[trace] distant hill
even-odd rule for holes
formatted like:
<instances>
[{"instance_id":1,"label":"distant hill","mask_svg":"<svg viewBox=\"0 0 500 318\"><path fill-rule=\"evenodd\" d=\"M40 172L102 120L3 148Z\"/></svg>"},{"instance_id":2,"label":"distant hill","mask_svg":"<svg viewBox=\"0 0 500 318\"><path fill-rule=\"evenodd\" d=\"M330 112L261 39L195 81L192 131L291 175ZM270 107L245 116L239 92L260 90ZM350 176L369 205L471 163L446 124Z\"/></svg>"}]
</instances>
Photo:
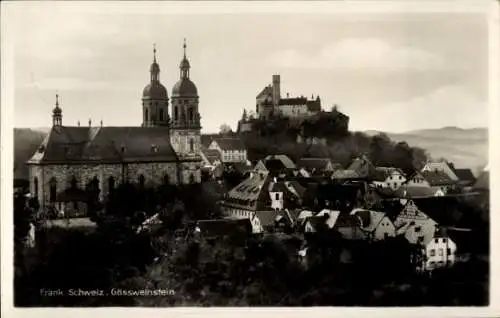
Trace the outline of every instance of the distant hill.
<instances>
[{"instance_id":1,"label":"distant hill","mask_svg":"<svg viewBox=\"0 0 500 318\"><path fill-rule=\"evenodd\" d=\"M14 128L14 179L28 179L29 175L27 166L25 162L30 159L36 150L44 139L47 134L48 130L40 131L43 129L18 128Z\"/></svg>"},{"instance_id":2,"label":"distant hill","mask_svg":"<svg viewBox=\"0 0 500 318\"><path fill-rule=\"evenodd\" d=\"M371 136L381 133L385 133L391 139L395 141L406 141L409 145L426 149L431 157L435 159L444 158L454 163L457 168L470 168L475 174L486 165L488 161L488 128L480 128L464 129L456 127L445 127L440 129L430 129L416 130L403 133L388 133L377 131L366 131L365 133Z\"/></svg>"}]
</instances>

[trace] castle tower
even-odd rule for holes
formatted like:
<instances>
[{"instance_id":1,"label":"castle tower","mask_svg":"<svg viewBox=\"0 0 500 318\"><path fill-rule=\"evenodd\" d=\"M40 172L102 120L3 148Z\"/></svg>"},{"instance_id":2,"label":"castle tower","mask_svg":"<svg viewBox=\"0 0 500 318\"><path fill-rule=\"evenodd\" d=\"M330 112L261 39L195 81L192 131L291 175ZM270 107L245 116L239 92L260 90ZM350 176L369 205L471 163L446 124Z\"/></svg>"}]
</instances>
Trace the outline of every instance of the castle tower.
<instances>
[{"instance_id":1,"label":"castle tower","mask_svg":"<svg viewBox=\"0 0 500 318\"><path fill-rule=\"evenodd\" d=\"M62 110L59 106L59 96L60 95L56 94L56 102L55 107L53 110L52 119L53 117L53 125L54 127L58 126L62 126Z\"/></svg>"},{"instance_id":2,"label":"castle tower","mask_svg":"<svg viewBox=\"0 0 500 318\"><path fill-rule=\"evenodd\" d=\"M280 75L273 75L272 78L272 96L274 109L275 113L277 109L279 104L279 100L281 99L280 92Z\"/></svg>"},{"instance_id":3,"label":"castle tower","mask_svg":"<svg viewBox=\"0 0 500 318\"><path fill-rule=\"evenodd\" d=\"M200 154L201 148L201 129L199 109L199 98L195 84L190 79L190 63L186 56L186 42L184 39L183 50L183 57L180 63L180 78L173 87L172 92L172 121L170 135L171 143L179 158L183 166L180 170L180 179L182 183L186 183L201 182L201 173L200 169L201 163L201 158Z\"/></svg>"},{"instance_id":4,"label":"castle tower","mask_svg":"<svg viewBox=\"0 0 500 318\"><path fill-rule=\"evenodd\" d=\"M169 126L168 104L168 96L166 88L160 83L160 68L156 58L156 46L153 51L154 55L153 62L150 68L150 83L144 88L142 100L143 114L143 120L142 127Z\"/></svg>"}]
</instances>

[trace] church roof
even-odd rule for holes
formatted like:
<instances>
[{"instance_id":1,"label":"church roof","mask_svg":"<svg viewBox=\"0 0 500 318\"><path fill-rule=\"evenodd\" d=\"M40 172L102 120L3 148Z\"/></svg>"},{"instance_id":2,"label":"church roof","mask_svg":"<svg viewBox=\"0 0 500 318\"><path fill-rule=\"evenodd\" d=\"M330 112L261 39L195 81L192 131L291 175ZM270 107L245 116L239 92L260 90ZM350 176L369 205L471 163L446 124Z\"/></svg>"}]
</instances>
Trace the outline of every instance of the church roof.
<instances>
[{"instance_id":1,"label":"church roof","mask_svg":"<svg viewBox=\"0 0 500 318\"><path fill-rule=\"evenodd\" d=\"M177 156L170 143L168 128L158 127L70 127L62 126L60 127L53 127L36 152L28 162L32 164L48 164L94 162L105 163L132 162L154 162L177 161Z\"/></svg>"},{"instance_id":2,"label":"church roof","mask_svg":"<svg viewBox=\"0 0 500 318\"><path fill-rule=\"evenodd\" d=\"M163 100L168 98L168 96L166 88L159 82L152 82L145 87L143 91L143 99L156 99Z\"/></svg>"},{"instance_id":3,"label":"church roof","mask_svg":"<svg viewBox=\"0 0 500 318\"><path fill-rule=\"evenodd\" d=\"M188 78L182 78L173 86L172 91L172 96L175 97L197 97L198 95L197 89L194 83Z\"/></svg>"}]
</instances>

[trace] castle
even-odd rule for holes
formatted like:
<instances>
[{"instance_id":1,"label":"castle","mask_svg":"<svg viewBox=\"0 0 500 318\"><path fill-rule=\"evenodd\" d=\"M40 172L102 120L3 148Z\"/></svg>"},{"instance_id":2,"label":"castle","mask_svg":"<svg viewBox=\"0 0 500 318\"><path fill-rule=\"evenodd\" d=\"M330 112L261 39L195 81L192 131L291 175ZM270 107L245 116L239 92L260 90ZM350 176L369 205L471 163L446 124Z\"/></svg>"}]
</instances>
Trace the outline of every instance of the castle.
<instances>
[{"instance_id":1,"label":"castle","mask_svg":"<svg viewBox=\"0 0 500 318\"><path fill-rule=\"evenodd\" d=\"M315 99L313 95L310 100L303 96L291 98L287 95L286 99L281 97L281 90L280 75L272 75L272 84L265 87L256 97L256 112L259 118L266 119L275 115L281 115L292 118L312 116L320 112L322 108L321 105L321 100L318 95Z\"/></svg>"},{"instance_id":2,"label":"castle","mask_svg":"<svg viewBox=\"0 0 500 318\"><path fill-rule=\"evenodd\" d=\"M59 194L70 188L84 189L90 186L99 187L101 200L120 183L130 182L140 185L180 184L201 183L201 139L200 135L201 127L199 109L199 98L196 86L190 79L190 63L186 56L186 42L183 43L184 55L180 63L179 79L172 89L171 96L172 119L169 115L169 99L167 90L160 81L160 67L157 60L155 47L153 61L150 67L150 83L143 89L142 100L143 113L142 126L132 127L108 127L101 125L93 127L90 119L87 127L63 125L62 109L59 104L59 96L56 94L56 103L52 116L52 127L45 139L28 162L30 179L30 193L39 199L41 209L54 205Z\"/></svg>"}]
</instances>

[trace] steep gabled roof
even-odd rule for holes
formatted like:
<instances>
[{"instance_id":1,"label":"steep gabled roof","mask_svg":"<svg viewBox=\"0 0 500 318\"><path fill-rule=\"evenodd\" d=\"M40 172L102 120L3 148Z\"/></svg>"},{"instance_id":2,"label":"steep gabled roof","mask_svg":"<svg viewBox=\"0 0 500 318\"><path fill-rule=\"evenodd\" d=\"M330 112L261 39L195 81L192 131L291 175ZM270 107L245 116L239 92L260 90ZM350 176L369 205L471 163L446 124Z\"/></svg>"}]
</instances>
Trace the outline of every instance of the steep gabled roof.
<instances>
[{"instance_id":1,"label":"steep gabled roof","mask_svg":"<svg viewBox=\"0 0 500 318\"><path fill-rule=\"evenodd\" d=\"M272 179L267 172L261 172L263 171L255 173L235 187L229 191L227 200L225 200L225 204L236 205L245 209L253 211L267 209L265 208L270 205L270 200L268 190L268 186Z\"/></svg>"},{"instance_id":2,"label":"steep gabled roof","mask_svg":"<svg viewBox=\"0 0 500 318\"><path fill-rule=\"evenodd\" d=\"M214 139L222 150L226 151L231 150L237 150L239 151L246 150L246 147L241 139L236 137L224 137L222 138Z\"/></svg>"},{"instance_id":3,"label":"steep gabled roof","mask_svg":"<svg viewBox=\"0 0 500 318\"><path fill-rule=\"evenodd\" d=\"M168 127L63 127L53 127L29 163L42 164L73 163L94 161L101 163L136 162L165 161L177 161L177 156L170 143Z\"/></svg>"},{"instance_id":4,"label":"steep gabled roof","mask_svg":"<svg viewBox=\"0 0 500 318\"><path fill-rule=\"evenodd\" d=\"M312 171L313 169L316 171L324 171L324 170L330 162L333 166L332 160L329 158L302 158L298 161L297 165L299 168L303 168L307 170L308 171ZM336 167L339 168L341 164L335 164Z\"/></svg>"},{"instance_id":5,"label":"steep gabled roof","mask_svg":"<svg viewBox=\"0 0 500 318\"><path fill-rule=\"evenodd\" d=\"M474 175L470 169L455 169L455 173L461 182L468 182L472 183L476 181L476 179Z\"/></svg>"},{"instance_id":6,"label":"steep gabled roof","mask_svg":"<svg viewBox=\"0 0 500 318\"><path fill-rule=\"evenodd\" d=\"M360 177L356 171L344 169L345 170L338 170L334 171L333 176L332 174L332 179L340 180L347 179L356 179L360 178Z\"/></svg>"},{"instance_id":7,"label":"steep gabled roof","mask_svg":"<svg viewBox=\"0 0 500 318\"><path fill-rule=\"evenodd\" d=\"M404 174L400 169L392 167L375 167L375 168L372 174L372 179L375 181L383 181L387 180L390 176L398 174L402 176L404 176Z\"/></svg>"},{"instance_id":8,"label":"steep gabled roof","mask_svg":"<svg viewBox=\"0 0 500 318\"><path fill-rule=\"evenodd\" d=\"M296 167L295 163L288 157L288 156L280 154L282 155L268 155L265 159L264 161L273 160L271 159L278 160L282 163L285 168L290 169L295 169Z\"/></svg>"},{"instance_id":9,"label":"steep gabled roof","mask_svg":"<svg viewBox=\"0 0 500 318\"><path fill-rule=\"evenodd\" d=\"M425 171L421 172L423 178L432 186L454 185L456 182L451 179L450 176L443 171L439 170L435 170L437 171Z\"/></svg>"},{"instance_id":10,"label":"steep gabled roof","mask_svg":"<svg viewBox=\"0 0 500 318\"><path fill-rule=\"evenodd\" d=\"M374 231L385 216L385 213L376 211L361 209L354 209L351 213L351 215L358 217L360 221L360 225L361 229L368 232L372 232Z\"/></svg>"},{"instance_id":11,"label":"steep gabled roof","mask_svg":"<svg viewBox=\"0 0 500 318\"><path fill-rule=\"evenodd\" d=\"M271 86L267 86L263 88L260 93L257 94L256 98L259 98L263 96L267 96L272 95L272 88Z\"/></svg>"},{"instance_id":12,"label":"steep gabled roof","mask_svg":"<svg viewBox=\"0 0 500 318\"><path fill-rule=\"evenodd\" d=\"M217 160L221 161L222 159L221 154L218 150L214 149L210 149L202 148L202 150L201 150L206 159L208 160L210 164L212 164Z\"/></svg>"},{"instance_id":13,"label":"steep gabled roof","mask_svg":"<svg viewBox=\"0 0 500 318\"><path fill-rule=\"evenodd\" d=\"M417 198L434 197L439 189L439 187L435 187L415 186L404 186L395 191L395 195L400 198Z\"/></svg>"}]
</instances>

